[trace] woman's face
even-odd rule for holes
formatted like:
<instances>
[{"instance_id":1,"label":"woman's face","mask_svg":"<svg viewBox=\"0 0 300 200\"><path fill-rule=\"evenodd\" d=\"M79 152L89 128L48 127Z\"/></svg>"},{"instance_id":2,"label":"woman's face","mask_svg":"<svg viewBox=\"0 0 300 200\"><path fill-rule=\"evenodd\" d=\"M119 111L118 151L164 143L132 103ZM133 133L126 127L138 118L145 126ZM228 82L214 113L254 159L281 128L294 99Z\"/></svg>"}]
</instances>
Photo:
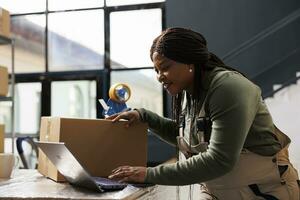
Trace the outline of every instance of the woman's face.
<instances>
[{"instance_id":1,"label":"woman's face","mask_svg":"<svg viewBox=\"0 0 300 200\"><path fill-rule=\"evenodd\" d=\"M163 87L167 90L169 94L173 96L184 90L186 90L191 93L193 90L194 65L189 65L177 62L159 54L155 51L152 58L153 59L154 67L157 74L157 78L159 82L163 84Z\"/></svg>"}]
</instances>

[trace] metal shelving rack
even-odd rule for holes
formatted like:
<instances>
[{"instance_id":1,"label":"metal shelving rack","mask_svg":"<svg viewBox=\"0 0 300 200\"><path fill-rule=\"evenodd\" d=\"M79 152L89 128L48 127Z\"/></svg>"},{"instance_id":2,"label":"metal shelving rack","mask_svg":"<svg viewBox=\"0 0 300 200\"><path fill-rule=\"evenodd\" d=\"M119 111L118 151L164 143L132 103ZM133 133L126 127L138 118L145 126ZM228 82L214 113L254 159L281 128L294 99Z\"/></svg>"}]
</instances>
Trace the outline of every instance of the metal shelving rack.
<instances>
[{"instance_id":1,"label":"metal shelving rack","mask_svg":"<svg viewBox=\"0 0 300 200\"><path fill-rule=\"evenodd\" d=\"M11 47L11 72L9 81L11 86L10 96L4 97L0 97L0 101L7 101L11 102L11 128L10 137L9 135L5 135L5 138L11 138L12 140L12 153L14 153L14 141L15 137L14 122L14 105L15 81L14 56L14 43L15 41L13 39L0 35L0 45L10 45Z\"/></svg>"}]
</instances>

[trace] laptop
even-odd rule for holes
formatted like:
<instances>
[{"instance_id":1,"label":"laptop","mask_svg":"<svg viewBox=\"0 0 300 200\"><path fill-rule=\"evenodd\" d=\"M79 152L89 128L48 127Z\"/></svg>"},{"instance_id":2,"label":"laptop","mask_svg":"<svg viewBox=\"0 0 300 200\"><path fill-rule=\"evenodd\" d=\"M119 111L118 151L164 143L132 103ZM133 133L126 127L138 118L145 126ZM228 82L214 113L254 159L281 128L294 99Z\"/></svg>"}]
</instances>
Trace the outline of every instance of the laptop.
<instances>
[{"instance_id":1,"label":"laptop","mask_svg":"<svg viewBox=\"0 0 300 200\"><path fill-rule=\"evenodd\" d=\"M34 143L44 152L51 162L55 165L57 169L66 179L70 184L77 186L96 191L101 192L116 190L120 190L124 188L129 184L125 183L121 183L117 181L101 177L94 177L90 176L88 172L85 169L74 156L65 145L64 143L58 142L43 142L39 141ZM151 184L141 184L130 184L137 187L145 187L153 185Z\"/></svg>"}]
</instances>

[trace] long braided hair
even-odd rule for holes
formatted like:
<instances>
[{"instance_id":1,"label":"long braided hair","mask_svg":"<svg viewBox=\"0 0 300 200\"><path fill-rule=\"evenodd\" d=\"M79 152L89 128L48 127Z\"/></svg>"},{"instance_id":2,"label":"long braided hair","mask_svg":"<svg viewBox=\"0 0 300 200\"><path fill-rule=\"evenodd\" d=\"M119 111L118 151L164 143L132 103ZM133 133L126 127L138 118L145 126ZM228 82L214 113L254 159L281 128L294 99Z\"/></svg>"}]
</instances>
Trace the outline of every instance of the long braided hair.
<instances>
[{"instance_id":1,"label":"long braided hair","mask_svg":"<svg viewBox=\"0 0 300 200\"><path fill-rule=\"evenodd\" d=\"M155 52L168 58L181 63L188 64L194 64L194 79L193 84L194 84L192 96L186 94L188 112L192 114L194 118L199 112L201 108L200 101L201 89L203 89L202 84L203 77L206 70L210 70L214 67L211 66L221 66L230 70L237 71L230 67L225 66L222 60L212 53L208 51L206 39L199 33L189 29L181 28L175 28L169 28L165 30L156 38L154 40L150 50L150 54L151 60L154 53ZM172 114L173 118L179 126L179 120L182 110L182 105L184 94L182 92L172 97ZM212 65L208 65L208 63L212 63Z\"/></svg>"}]
</instances>

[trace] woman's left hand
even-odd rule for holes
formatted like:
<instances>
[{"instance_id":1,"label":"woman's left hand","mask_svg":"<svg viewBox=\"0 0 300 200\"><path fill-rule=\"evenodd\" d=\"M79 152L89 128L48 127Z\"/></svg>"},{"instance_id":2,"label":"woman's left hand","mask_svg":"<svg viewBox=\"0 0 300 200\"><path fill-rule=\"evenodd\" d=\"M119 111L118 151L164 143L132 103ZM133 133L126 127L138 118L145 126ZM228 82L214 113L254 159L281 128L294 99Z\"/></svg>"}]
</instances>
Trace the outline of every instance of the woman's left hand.
<instances>
[{"instance_id":1,"label":"woman's left hand","mask_svg":"<svg viewBox=\"0 0 300 200\"><path fill-rule=\"evenodd\" d=\"M147 167L138 167L126 166L122 166L112 170L112 174L107 177L110 179L117 180L121 182L128 182L143 183L145 180Z\"/></svg>"}]
</instances>

